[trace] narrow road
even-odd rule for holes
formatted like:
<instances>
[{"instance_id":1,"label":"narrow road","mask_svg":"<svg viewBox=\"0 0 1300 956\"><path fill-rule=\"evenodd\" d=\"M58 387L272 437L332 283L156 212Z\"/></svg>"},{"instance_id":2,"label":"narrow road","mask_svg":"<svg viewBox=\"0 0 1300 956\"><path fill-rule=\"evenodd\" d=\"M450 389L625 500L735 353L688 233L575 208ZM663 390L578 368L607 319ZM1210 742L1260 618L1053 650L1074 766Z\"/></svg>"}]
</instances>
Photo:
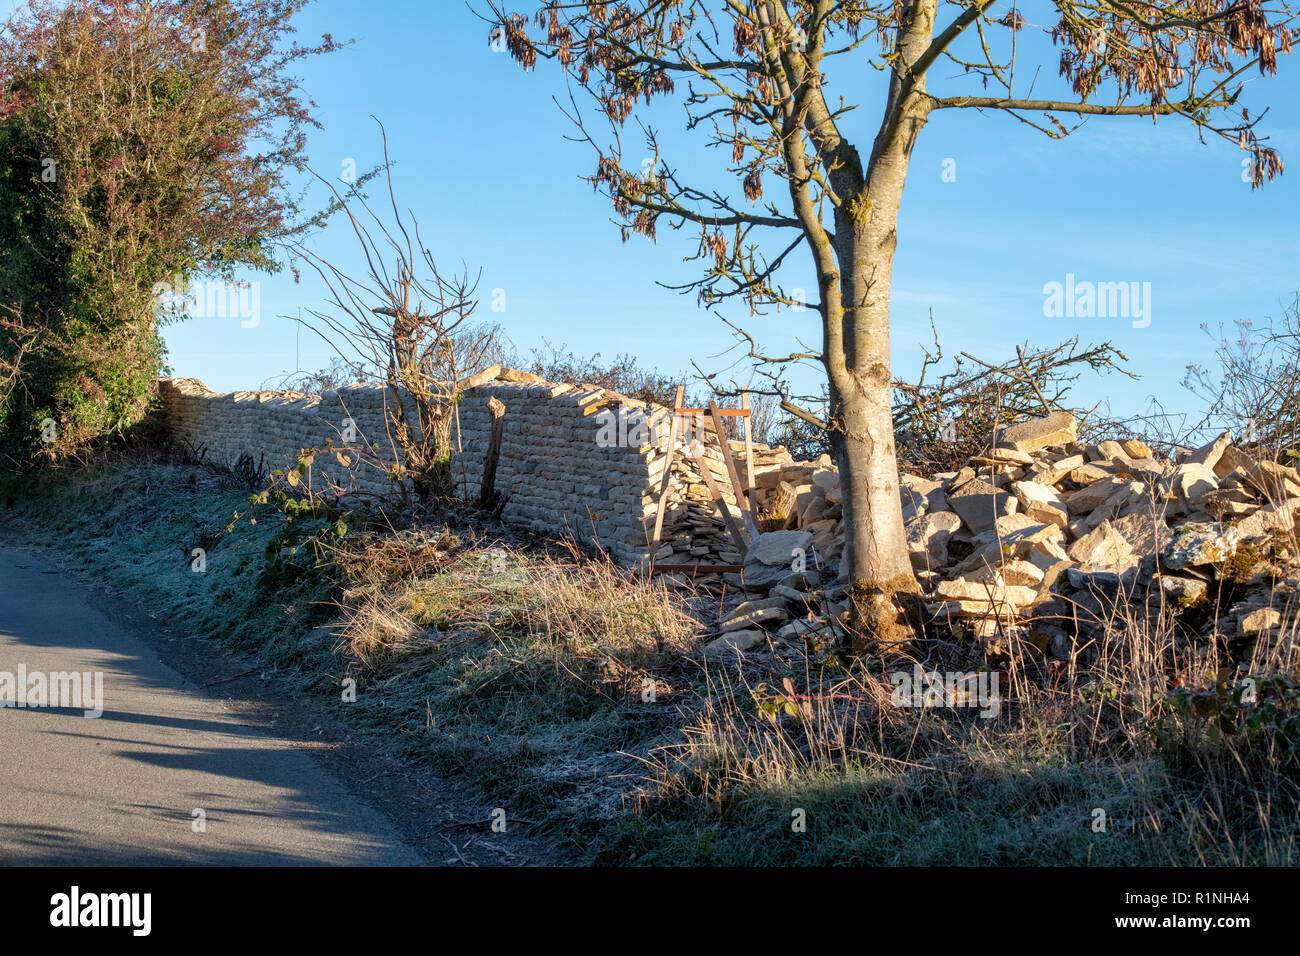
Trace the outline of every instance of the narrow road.
<instances>
[{"instance_id":1,"label":"narrow road","mask_svg":"<svg viewBox=\"0 0 1300 956\"><path fill-rule=\"evenodd\" d=\"M96 719L70 707L0 707L0 865L327 864L415 865L424 862L380 813L359 800L301 749L250 726L162 663L153 651L88 604L79 587L55 568L25 552L0 547L0 695L24 670L31 688L34 675L75 672L102 673L103 713Z\"/></svg>"}]
</instances>

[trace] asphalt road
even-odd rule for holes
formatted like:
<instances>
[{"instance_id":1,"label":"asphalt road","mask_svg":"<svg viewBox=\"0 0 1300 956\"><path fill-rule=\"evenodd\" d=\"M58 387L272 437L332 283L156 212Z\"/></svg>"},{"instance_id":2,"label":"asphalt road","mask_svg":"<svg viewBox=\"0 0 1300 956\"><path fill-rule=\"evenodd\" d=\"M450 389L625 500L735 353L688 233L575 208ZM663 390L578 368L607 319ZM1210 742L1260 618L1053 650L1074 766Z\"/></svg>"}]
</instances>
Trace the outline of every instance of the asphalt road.
<instances>
[{"instance_id":1,"label":"asphalt road","mask_svg":"<svg viewBox=\"0 0 1300 956\"><path fill-rule=\"evenodd\" d=\"M0 694L7 675L65 672L103 673L103 715L89 719L81 709L0 707L0 865L320 864L405 865L424 862L380 813L352 795L301 748L255 729L162 663L154 652L86 602L86 595L66 575L28 553L0 547Z\"/></svg>"}]
</instances>

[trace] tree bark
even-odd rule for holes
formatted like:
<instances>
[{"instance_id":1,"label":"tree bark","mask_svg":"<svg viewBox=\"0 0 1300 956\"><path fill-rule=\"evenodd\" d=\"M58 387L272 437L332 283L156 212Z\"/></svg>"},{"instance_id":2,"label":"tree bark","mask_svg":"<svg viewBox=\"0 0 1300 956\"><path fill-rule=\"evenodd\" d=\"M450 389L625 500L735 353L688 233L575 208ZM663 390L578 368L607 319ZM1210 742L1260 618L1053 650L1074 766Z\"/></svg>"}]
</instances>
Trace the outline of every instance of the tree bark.
<instances>
[{"instance_id":1,"label":"tree bark","mask_svg":"<svg viewBox=\"0 0 1300 956\"><path fill-rule=\"evenodd\" d=\"M824 360L828 375L833 446L840 471L846 539L842 562L847 564L853 622L864 639L879 651L901 650L922 627L920 591L910 560L903 523L891 405L890 338L890 291L900 203L912 148L927 116L923 77L909 79L907 65L918 60L932 36L935 2L923 0L910 6L910 18L900 32L899 65L893 77L887 110L864 173L856 150L844 143L839 150L843 158L835 187L843 200L835 214L835 256L839 269L837 290L825 275L823 285L827 346Z\"/></svg>"},{"instance_id":2,"label":"tree bark","mask_svg":"<svg viewBox=\"0 0 1300 956\"><path fill-rule=\"evenodd\" d=\"M843 281L846 300L855 304L846 311L846 353L851 360L835 374L829 374L833 444L840 473L846 538L842 563L846 561L854 623L864 638L878 650L901 649L919 628L919 589L910 560L903 523L891 405L889 289L893 250L893 230L887 210L879 210L868 229L847 241L846 260L861 265Z\"/></svg>"}]
</instances>

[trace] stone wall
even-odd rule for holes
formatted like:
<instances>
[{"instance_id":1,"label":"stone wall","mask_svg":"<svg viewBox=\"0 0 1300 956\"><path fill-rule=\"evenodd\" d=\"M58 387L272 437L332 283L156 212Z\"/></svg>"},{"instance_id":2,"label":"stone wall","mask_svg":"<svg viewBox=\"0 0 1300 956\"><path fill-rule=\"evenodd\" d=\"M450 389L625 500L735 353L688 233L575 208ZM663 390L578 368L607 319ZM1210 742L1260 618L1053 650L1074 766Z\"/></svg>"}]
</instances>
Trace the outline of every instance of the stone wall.
<instances>
[{"instance_id":1,"label":"stone wall","mask_svg":"<svg viewBox=\"0 0 1300 956\"><path fill-rule=\"evenodd\" d=\"M453 472L458 490L465 498L477 499L491 422L486 402L494 396L505 405L503 437L495 488L507 497L502 519L514 525L551 534L569 533L586 542L598 542L621 560L636 561L647 553L657 497L650 491L660 450L648 443L598 441L602 427L609 433L614 415L625 436L650 422L669 419L666 409L608 408L613 394L600 389L535 381L497 381L469 390L461 400L453 433ZM245 454L266 471L293 465L301 448L321 448L331 439L335 446L369 446L382 461L396 460L385 427L385 394L375 387L349 387L313 399L286 392L251 391L217 394L194 379L165 379L159 385L165 414L172 436L204 451L209 460L232 466ZM319 455L312 469L312 487L323 491L332 480L353 493L380 494L392 491L391 479L379 468L356 463L345 469L331 456Z\"/></svg>"}]
</instances>

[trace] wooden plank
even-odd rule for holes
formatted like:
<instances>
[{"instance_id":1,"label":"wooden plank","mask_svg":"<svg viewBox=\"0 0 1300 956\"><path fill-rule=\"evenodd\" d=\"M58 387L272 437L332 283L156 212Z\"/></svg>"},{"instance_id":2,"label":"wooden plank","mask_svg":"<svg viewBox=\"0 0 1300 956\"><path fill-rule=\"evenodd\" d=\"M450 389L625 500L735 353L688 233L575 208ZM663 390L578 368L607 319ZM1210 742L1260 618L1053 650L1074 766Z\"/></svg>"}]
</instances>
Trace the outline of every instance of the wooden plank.
<instances>
[{"instance_id":1,"label":"wooden plank","mask_svg":"<svg viewBox=\"0 0 1300 956\"><path fill-rule=\"evenodd\" d=\"M744 418L744 434L747 477L747 493L749 509L752 511L756 510L755 496L756 498L755 479L753 461L753 438L752 419L749 415ZM741 394L742 410L750 411L750 402L748 390L744 389Z\"/></svg>"},{"instance_id":2,"label":"wooden plank","mask_svg":"<svg viewBox=\"0 0 1300 956\"><path fill-rule=\"evenodd\" d=\"M743 565L736 565L722 564L718 565L685 564L681 565L652 565L650 574L659 573L739 573L743 571Z\"/></svg>"},{"instance_id":3,"label":"wooden plank","mask_svg":"<svg viewBox=\"0 0 1300 956\"><path fill-rule=\"evenodd\" d=\"M753 516L749 508L746 494L742 489L729 440L725 432L718 408L714 402L709 402L709 408L714 427L733 492L743 520L752 540L757 540L758 530Z\"/></svg>"},{"instance_id":4,"label":"wooden plank","mask_svg":"<svg viewBox=\"0 0 1300 956\"><path fill-rule=\"evenodd\" d=\"M724 417L749 417L752 412L748 409L743 408L741 409L718 409L718 414ZM703 408L677 408L676 413L684 415L705 414L710 410Z\"/></svg>"},{"instance_id":5,"label":"wooden plank","mask_svg":"<svg viewBox=\"0 0 1300 956\"><path fill-rule=\"evenodd\" d=\"M714 502L721 512L724 520L733 538L736 542L742 554L748 550L749 545L746 541L742 530L731 513L719 492L711 471L700 452L691 454Z\"/></svg>"},{"instance_id":6,"label":"wooden plank","mask_svg":"<svg viewBox=\"0 0 1300 956\"><path fill-rule=\"evenodd\" d=\"M504 505L504 500L500 500L495 490L495 481L502 441L504 415L507 408L494 396L488 400L487 408L492 417L488 449L486 453L479 499L479 507L494 514L499 514Z\"/></svg>"},{"instance_id":7,"label":"wooden plank","mask_svg":"<svg viewBox=\"0 0 1300 956\"><path fill-rule=\"evenodd\" d=\"M652 541L650 547L651 557L657 550L660 542L666 507L666 499L670 488L672 464L675 458L678 433L681 419L675 413L671 421L668 453L658 498ZM684 386L677 386L675 398L675 408L680 405L684 397Z\"/></svg>"}]
</instances>

